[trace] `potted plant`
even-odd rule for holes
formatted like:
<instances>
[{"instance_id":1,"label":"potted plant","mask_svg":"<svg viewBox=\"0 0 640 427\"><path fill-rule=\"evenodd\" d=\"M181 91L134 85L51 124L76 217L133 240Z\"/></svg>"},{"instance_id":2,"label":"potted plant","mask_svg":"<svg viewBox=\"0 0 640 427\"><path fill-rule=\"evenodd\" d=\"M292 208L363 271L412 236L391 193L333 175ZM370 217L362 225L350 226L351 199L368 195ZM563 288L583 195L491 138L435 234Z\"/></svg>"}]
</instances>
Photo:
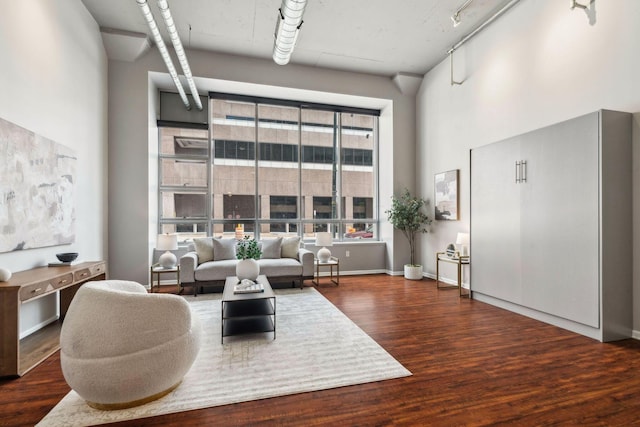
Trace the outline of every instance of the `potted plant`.
<instances>
[{"instance_id":1,"label":"potted plant","mask_svg":"<svg viewBox=\"0 0 640 427\"><path fill-rule=\"evenodd\" d=\"M410 263L404 266L404 274L405 278L413 280L418 280L422 279L422 265L415 263L415 253L416 235L419 233L424 233L428 232L426 226L430 224L431 220L422 210L426 203L426 201L418 197L412 196L406 188L400 197L392 196L392 205L390 209L386 211L390 223L397 229L401 231L408 240L410 249Z\"/></svg>"},{"instance_id":2,"label":"potted plant","mask_svg":"<svg viewBox=\"0 0 640 427\"><path fill-rule=\"evenodd\" d=\"M245 236L244 239L239 241L236 250L236 258L239 260L236 266L236 274L239 280L247 279L255 281L260 272L260 268L257 260L261 258L262 252L260 249L257 241L249 236Z\"/></svg>"}]
</instances>

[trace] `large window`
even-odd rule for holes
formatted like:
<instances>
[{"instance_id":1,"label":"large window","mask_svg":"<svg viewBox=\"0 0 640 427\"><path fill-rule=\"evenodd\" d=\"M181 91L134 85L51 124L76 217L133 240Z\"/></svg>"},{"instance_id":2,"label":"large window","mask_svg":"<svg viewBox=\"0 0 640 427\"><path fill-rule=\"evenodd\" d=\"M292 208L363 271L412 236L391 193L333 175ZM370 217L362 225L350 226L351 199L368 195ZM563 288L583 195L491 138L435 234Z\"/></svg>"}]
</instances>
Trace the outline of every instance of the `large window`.
<instances>
[{"instance_id":1,"label":"large window","mask_svg":"<svg viewBox=\"0 0 640 427\"><path fill-rule=\"evenodd\" d=\"M186 239L196 235L237 236L237 232L264 238L286 235L299 235L312 240L318 231L331 231L335 240L373 239L378 221L377 202L377 111L322 105L311 105L285 101L212 93L210 97L210 123L208 131L173 128L160 128L160 230L184 234Z\"/></svg>"}]
</instances>

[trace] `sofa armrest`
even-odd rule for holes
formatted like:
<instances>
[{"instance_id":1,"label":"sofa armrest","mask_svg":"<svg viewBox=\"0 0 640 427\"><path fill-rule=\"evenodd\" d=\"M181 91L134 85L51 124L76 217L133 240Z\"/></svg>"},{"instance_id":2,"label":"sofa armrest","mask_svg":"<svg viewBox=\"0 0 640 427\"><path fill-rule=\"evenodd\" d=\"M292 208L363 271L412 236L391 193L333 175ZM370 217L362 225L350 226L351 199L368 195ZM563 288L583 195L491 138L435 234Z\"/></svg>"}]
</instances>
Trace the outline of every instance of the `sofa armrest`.
<instances>
[{"instance_id":1,"label":"sofa armrest","mask_svg":"<svg viewBox=\"0 0 640 427\"><path fill-rule=\"evenodd\" d=\"M301 263L303 267L302 274L303 277L309 277L314 275L314 253L309 250L302 248L300 248L298 252L298 259Z\"/></svg>"},{"instance_id":2,"label":"sofa armrest","mask_svg":"<svg viewBox=\"0 0 640 427\"><path fill-rule=\"evenodd\" d=\"M180 283L191 283L195 282L195 270L199 263L198 256L196 252L189 252L184 255L180 257Z\"/></svg>"}]
</instances>

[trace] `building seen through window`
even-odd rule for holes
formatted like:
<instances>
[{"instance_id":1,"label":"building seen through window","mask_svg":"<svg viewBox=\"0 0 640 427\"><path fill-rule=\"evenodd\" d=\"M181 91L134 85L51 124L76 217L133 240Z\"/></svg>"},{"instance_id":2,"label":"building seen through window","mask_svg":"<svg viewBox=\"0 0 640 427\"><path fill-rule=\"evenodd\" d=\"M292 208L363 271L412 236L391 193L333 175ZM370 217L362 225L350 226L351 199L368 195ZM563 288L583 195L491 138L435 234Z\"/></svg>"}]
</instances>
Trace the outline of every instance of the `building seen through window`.
<instances>
[{"instance_id":1,"label":"building seen through window","mask_svg":"<svg viewBox=\"0 0 640 427\"><path fill-rule=\"evenodd\" d=\"M377 211L377 114L332 110L328 108L315 109L249 99L211 97L209 106L210 122L208 130L160 126L159 131L159 231L179 233L183 241L198 236L232 237L241 234L267 238L290 235L300 235L306 239L314 239L317 231L331 231L335 240L376 239Z\"/></svg>"}]
</instances>

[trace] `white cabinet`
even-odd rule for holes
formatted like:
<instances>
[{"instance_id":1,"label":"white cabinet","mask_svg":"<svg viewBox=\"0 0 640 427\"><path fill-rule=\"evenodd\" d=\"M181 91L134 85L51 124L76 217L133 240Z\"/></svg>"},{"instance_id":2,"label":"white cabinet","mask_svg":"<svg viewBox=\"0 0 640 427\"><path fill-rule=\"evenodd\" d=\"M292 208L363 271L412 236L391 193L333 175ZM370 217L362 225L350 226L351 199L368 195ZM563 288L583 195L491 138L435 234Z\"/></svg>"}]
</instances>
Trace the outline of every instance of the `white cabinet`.
<instances>
[{"instance_id":1,"label":"white cabinet","mask_svg":"<svg viewBox=\"0 0 640 427\"><path fill-rule=\"evenodd\" d=\"M613 340L631 336L631 302L631 114L603 110L476 149L471 150L471 249L474 262L471 268L472 297L602 340ZM619 257L608 256L607 250L615 250ZM616 197L608 203L607 197Z\"/></svg>"}]
</instances>

